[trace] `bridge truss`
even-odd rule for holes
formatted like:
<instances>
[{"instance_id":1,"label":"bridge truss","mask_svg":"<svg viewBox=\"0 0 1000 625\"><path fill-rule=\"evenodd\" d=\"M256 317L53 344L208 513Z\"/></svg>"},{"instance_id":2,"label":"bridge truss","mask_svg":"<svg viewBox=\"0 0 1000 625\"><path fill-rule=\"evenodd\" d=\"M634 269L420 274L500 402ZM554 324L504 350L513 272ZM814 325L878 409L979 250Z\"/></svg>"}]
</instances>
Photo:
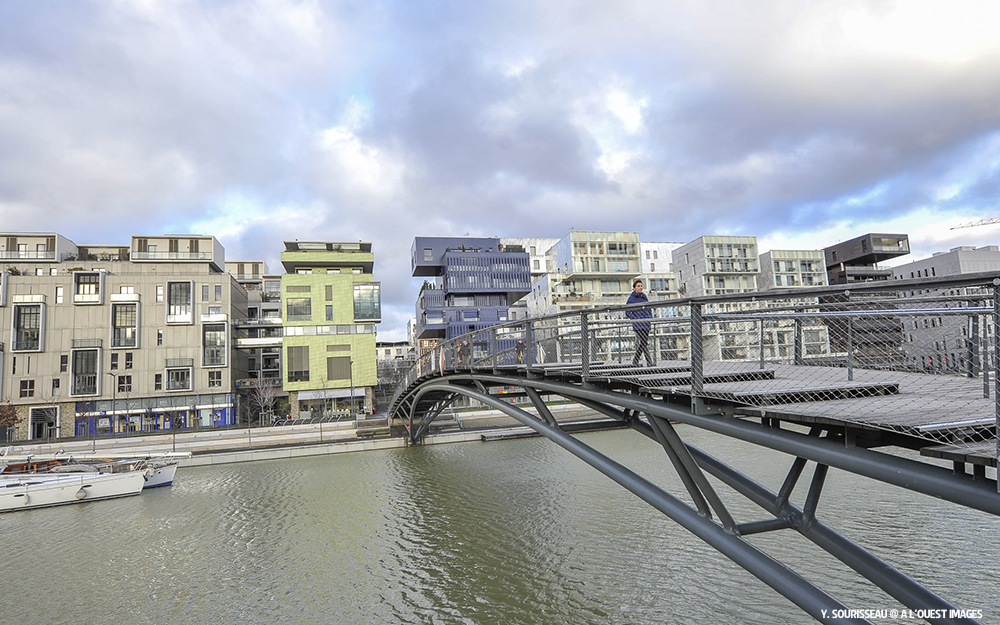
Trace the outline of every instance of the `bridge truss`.
<instances>
[{"instance_id":1,"label":"bridge truss","mask_svg":"<svg viewBox=\"0 0 1000 625\"><path fill-rule=\"evenodd\" d=\"M975 623L953 605L821 521L819 506L829 467L1000 516L1000 499L995 473L1000 416L1000 381L997 374L1000 334L1000 280L992 273L959 279L905 280L845 288L823 287L650 303L649 342L656 364L631 364L637 337L626 307L585 310L516 322L445 341L421 357L394 392L389 418L405 427L411 443L419 443L434 420L459 397L467 397L506 414L577 456L734 561L822 623L865 623L850 608L746 540L746 535L793 530L932 623ZM691 505L565 433L546 405L546 397L573 401L659 442L682 483ZM791 468L775 491L684 441L674 425L679 423L788 454ZM709 479L709 475L760 508L761 518L736 520ZM918 450L923 457L951 459L950 468L877 450L891 447ZM808 493L799 506L791 494L811 464ZM526 399L527 407L510 403L511 395Z\"/></svg>"}]
</instances>

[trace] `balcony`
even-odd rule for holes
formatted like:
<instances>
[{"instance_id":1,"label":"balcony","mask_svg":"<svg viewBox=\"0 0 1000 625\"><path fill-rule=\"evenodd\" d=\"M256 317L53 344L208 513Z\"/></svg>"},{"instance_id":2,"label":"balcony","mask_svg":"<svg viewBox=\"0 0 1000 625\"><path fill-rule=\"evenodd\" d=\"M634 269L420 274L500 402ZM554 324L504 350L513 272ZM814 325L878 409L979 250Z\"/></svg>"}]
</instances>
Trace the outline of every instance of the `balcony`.
<instances>
[{"instance_id":1,"label":"balcony","mask_svg":"<svg viewBox=\"0 0 1000 625\"><path fill-rule=\"evenodd\" d=\"M214 255L210 252L162 252L158 251L152 252L140 252L136 251L131 253L131 257L133 261L156 260L179 260L202 261L211 261Z\"/></svg>"},{"instance_id":2,"label":"balcony","mask_svg":"<svg viewBox=\"0 0 1000 625\"><path fill-rule=\"evenodd\" d=\"M10 251L0 251L0 259L12 259L35 260L55 260L55 251L38 251L16 250Z\"/></svg>"},{"instance_id":3,"label":"balcony","mask_svg":"<svg viewBox=\"0 0 1000 625\"><path fill-rule=\"evenodd\" d=\"M71 348L75 349L82 348L102 348L102 339L95 338L93 339L71 339Z\"/></svg>"},{"instance_id":4,"label":"balcony","mask_svg":"<svg viewBox=\"0 0 1000 625\"><path fill-rule=\"evenodd\" d=\"M219 313L215 314L202 314L200 317L200 321L204 323L219 322L226 322L228 319L228 314L224 313Z\"/></svg>"},{"instance_id":5,"label":"balcony","mask_svg":"<svg viewBox=\"0 0 1000 625\"><path fill-rule=\"evenodd\" d=\"M235 338L235 348L250 348L273 347L280 347L282 344L282 339L281 335L276 337L242 338Z\"/></svg>"},{"instance_id":6,"label":"balcony","mask_svg":"<svg viewBox=\"0 0 1000 625\"><path fill-rule=\"evenodd\" d=\"M233 324L238 327L268 326L272 327L276 326L280 326L284 323L281 317L256 317L254 318L242 318L233 320Z\"/></svg>"},{"instance_id":7,"label":"balcony","mask_svg":"<svg viewBox=\"0 0 1000 625\"><path fill-rule=\"evenodd\" d=\"M237 389L251 389L259 387L265 387L276 388L281 387L283 381L279 378L264 378L262 379L254 378L237 379L234 383Z\"/></svg>"}]
</instances>

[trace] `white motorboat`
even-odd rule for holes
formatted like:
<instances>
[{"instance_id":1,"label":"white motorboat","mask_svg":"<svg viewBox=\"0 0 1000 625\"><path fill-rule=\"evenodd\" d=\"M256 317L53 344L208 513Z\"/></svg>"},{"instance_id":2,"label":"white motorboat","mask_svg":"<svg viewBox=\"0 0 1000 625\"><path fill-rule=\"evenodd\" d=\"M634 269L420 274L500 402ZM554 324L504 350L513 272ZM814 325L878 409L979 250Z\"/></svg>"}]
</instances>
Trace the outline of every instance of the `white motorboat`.
<instances>
[{"instance_id":1,"label":"white motorboat","mask_svg":"<svg viewBox=\"0 0 1000 625\"><path fill-rule=\"evenodd\" d=\"M135 495L141 492L146 482L143 470L117 473L101 473L93 472L26 474L0 477L0 512L45 507Z\"/></svg>"},{"instance_id":2,"label":"white motorboat","mask_svg":"<svg viewBox=\"0 0 1000 625\"><path fill-rule=\"evenodd\" d=\"M118 457L103 455L78 454L74 456L60 455L37 455L6 458L7 464L0 467L0 479L8 476L28 474L38 476L45 475L93 472L102 474L136 471L143 471L146 479L145 489L171 485L180 459L190 457L190 452L180 452L154 456L138 457L126 455Z\"/></svg>"}]
</instances>

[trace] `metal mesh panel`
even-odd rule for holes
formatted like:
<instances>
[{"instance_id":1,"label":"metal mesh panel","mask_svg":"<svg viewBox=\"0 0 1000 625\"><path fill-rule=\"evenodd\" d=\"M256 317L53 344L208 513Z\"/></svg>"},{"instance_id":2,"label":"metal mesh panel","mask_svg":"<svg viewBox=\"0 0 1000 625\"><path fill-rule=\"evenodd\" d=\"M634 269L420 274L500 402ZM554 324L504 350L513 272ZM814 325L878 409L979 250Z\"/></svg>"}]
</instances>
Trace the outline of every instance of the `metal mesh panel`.
<instances>
[{"instance_id":1,"label":"metal mesh panel","mask_svg":"<svg viewBox=\"0 0 1000 625\"><path fill-rule=\"evenodd\" d=\"M930 442L966 448L980 447L995 458L997 408L995 362L997 344L993 279L906 281L897 287L838 289L834 287L649 303L652 319L635 320L634 307L579 311L495 326L441 343L421 357L397 389L396 397L421 376L461 369L542 369L593 380L623 382L644 393L676 403L697 399L742 417L773 417L802 423L853 424L864 430L893 432ZM654 364L646 363L646 350ZM467 340L469 352L460 347Z\"/></svg>"}]
</instances>

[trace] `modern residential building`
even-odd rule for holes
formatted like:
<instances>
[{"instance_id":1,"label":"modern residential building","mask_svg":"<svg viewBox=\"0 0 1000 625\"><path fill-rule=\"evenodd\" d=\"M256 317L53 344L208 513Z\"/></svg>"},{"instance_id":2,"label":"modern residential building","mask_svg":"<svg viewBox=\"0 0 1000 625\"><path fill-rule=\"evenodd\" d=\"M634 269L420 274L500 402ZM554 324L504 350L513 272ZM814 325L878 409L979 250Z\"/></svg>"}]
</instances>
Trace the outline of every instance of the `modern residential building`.
<instances>
[{"instance_id":1,"label":"modern residential building","mask_svg":"<svg viewBox=\"0 0 1000 625\"><path fill-rule=\"evenodd\" d=\"M903 317L902 328L903 341L902 346L909 364L912 368L955 372L966 371L970 341L977 343L977 350L989 354L993 345L993 322L973 323L969 317L950 315L944 312L938 316L924 314L910 318ZM949 252L938 252L927 258L900 265L891 269L893 280L905 280L995 271L1000 271L1000 248L993 246L976 247L970 246L953 247ZM902 292L904 300L900 307L912 307L926 310L942 305L933 301L933 294L914 289Z\"/></svg>"},{"instance_id":2,"label":"modern residential building","mask_svg":"<svg viewBox=\"0 0 1000 625\"><path fill-rule=\"evenodd\" d=\"M246 261L226 261L226 269L247 292L247 317L233 319L234 337L235 346L247 355L247 377L233 380L237 395L237 404L241 422L264 422L264 413L287 412L287 395L282 386L283 377L281 366L282 341L281 274L269 274L267 264L261 260Z\"/></svg>"},{"instance_id":3,"label":"modern residential building","mask_svg":"<svg viewBox=\"0 0 1000 625\"><path fill-rule=\"evenodd\" d=\"M247 358L234 348L232 319L246 317L247 291L225 271L224 248L214 237L201 235L132 235L129 245L78 245L56 233L6 233L0 236L0 257L4 263L0 281L0 337L5 348L0 383L0 398L15 405L23 418L11 436L32 439L224 425L235 423L233 381L246 375Z\"/></svg>"},{"instance_id":4,"label":"modern residential building","mask_svg":"<svg viewBox=\"0 0 1000 625\"><path fill-rule=\"evenodd\" d=\"M759 288L763 290L804 286L819 286L828 284L825 262L825 256L823 250L771 250L760 255L760 263Z\"/></svg>"},{"instance_id":5,"label":"modern residential building","mask_svg":"<svg viewBox=\"0 0 1000 625\"><path fill-rule=\"evenodd\" d=\"M668 273L670 270L670 264L672 261L672 252L685 244L681 242L639 242L641 273L646 274Z\"/></svg>"},{"instance_id":6,"label":"modern residential building","mask_svg":"<svg viewBox=\"0 0 1000 625\"><path fill-rule=\"evenodd\" d=\"M824 252L829 284L848 284L853 282L889 279L893 274L891 269L879 267L877 264L909 253L908 236L903 234L870 233L824 248Z\"/></svg>"},{"instance_id":7,"label":"modern residential building","mask_svg":"<svg viewBox=\"0 0 1000 625\"><path fill-rule=\"evenodd\" d=\"M530 256L519 246L506 246L497 238L439 237L416 237L411 248L411 267L413 277L430 278L434 281L425 280L416 303L416 336L418 340L448 339L509 321L509 307L528 292L530 275L529 264Z\"/></svg>"},{"instance_id":8,"label":"modern residential building","mask_svg":"<svg viewBox=\"0 0 1000 625\"><path fill-rule=\"evenodd\" d=\"M603 307L623 303L630 293L632 280L641 274L638 232L577 231L573 230L549 250L549 273L534 281L527 299L528 316L540 316L564 311Z\"/></svg>"},{"instance_id":9,"label":"modern residential building","mask_svg":"<svg viewBox=\"0 0 1000 625\"><path fill-rule=\"evenodd\" d=\"M672 251L672 271L677 274L679 294L683 297L753 292L758 290L757 278L759 274L759 255L755 236L721 236L705 235Z\"/></svg>"},{"instance_id":10,"label":"modern residential building","mask_svg":"<svg viewBox=\"0 0 1000 625\"><path fill-rule=\"evenodd\" d=\"M381 320L380 284L373 278L374 256L369 242L285 241L281 259L285 272L281 277L281 295L283 308L284 389L288 392L291 415L304 417L356 410L372 411L373 405L373 388L377 382L375 327Z\"/></svg>"},{"instance_id":11,"label":"modern residential building","mask_svg":"<svg viewBox=\"0 0 1000 625\"><path fill-rule=\"evenodd\" d=\"M534 283L550 271L550 267L554 265L554 252L553 247L559 242L559 238L540 238L536 237L522 238L505 237L500 239L506 249L513 251L519 248L529 254L530 272L529 285ZM527 318L528 314L527 297L522 297L511 304L508 310L508 321L514 321Z\"/></svg>"}]
</instances>

